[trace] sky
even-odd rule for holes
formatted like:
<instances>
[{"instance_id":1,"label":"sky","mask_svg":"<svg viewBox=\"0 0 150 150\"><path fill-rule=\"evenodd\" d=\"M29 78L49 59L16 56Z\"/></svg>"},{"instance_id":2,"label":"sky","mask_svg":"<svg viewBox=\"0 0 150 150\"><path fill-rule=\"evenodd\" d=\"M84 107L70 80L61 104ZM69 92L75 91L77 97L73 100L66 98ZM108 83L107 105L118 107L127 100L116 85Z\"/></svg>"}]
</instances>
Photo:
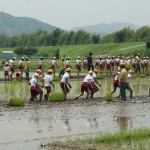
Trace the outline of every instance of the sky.
<instances>
[{"instance_id":1,"label":"sky","mask_svg":"<svg viewBox=\"0 0 150 150\"><path fill-rule=\"evenodd\" d=\"M51 25L62 28L62 29L69 30L75 27L80 26L94 25L98 24L105 23L107 24L116 22L127 23L132 23L141 26L146 25L150 25L150 0L0 0L0 12L4 12L14 16L17 17L30 17Z\"/></svg>"}]
</instances>

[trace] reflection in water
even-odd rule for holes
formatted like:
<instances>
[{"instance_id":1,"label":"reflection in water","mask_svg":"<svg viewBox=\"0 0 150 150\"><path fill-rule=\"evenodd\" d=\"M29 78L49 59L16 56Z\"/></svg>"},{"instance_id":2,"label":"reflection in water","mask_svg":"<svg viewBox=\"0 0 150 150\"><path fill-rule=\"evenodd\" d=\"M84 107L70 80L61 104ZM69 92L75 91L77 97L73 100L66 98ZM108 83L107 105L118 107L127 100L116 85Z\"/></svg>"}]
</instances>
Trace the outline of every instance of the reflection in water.
<instances>
[{"instance_id":1,"label":"reflection in water","mask_svg":"<svg viewBox=\"0 0 150 150\"><path fill-rule=\"evenodd\" d=\"M131 118L130 118L126 116L114 116L114 120L117 124L119 129L122 130L130 130L132 127L132 122Z\"/></svg>"}]
</instances>

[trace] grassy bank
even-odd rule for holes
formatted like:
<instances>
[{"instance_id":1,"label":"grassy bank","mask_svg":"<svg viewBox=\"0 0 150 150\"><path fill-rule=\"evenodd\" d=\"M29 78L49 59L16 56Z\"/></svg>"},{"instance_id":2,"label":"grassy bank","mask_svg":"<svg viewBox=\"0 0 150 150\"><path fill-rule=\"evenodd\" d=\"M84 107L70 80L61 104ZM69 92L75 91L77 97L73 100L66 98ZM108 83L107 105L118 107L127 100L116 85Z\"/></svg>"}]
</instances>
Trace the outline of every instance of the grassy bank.
<instances>
[{"instance_id":1,"label":"grassy bank","mask_svg":"<svg viewBox=\"0 0 150 150\"><path fill-rule=\"evenodd\" d=\"M148 150L150 147L150 141L149 143L150 135L150 129L135 129L137 130L127 131L121 131L114 134L106 134L99 136L94 137L96 138L88 138L85 140L79 140L63 142L53 142L53 143L48 145L48 147L66 147L77 148L81 150L85 150L90 149L90 150L103 149L121 149L119 150L126 149L131 149ZM63 148L62 150L64 150Z\"/></svg>"}]
</instances>

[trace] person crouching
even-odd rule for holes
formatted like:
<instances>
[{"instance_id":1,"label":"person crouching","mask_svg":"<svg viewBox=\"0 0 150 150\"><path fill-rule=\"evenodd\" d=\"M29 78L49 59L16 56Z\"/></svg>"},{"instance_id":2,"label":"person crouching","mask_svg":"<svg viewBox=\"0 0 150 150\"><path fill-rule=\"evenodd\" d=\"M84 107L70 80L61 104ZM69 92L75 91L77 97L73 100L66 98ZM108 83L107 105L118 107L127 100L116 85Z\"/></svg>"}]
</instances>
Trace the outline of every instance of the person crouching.
<instances>
[{"instance_id":1,"label":"person crouching","mask_svg":"<svg viewBox=\"0 0 150 150\"><path fill-rule=\"evenodd\" d=\"M92 79L93 71L89 71L87 75L85 77L81 85L81 93L78 97L74 98L77 99L85 94L83 93L86 92L87 93L86 98L87 100L89 97L89 85L93 90Z\"/></svg>"},{"instance_id":2,"label":"person crouching","mask_svg":"<svg viewBox=\"0 0 150 150\"><path fill-rule=\"evenodd\" d=\"M34 100L39 93L39 90L37 89L38 85L38 81L39 75L40 74L36 73L32 76L34 77L30 80L29 84L30 86L30 93L31 95L30 102L33 101L34 101Z\"/></svg>"},{"instance_id":3,"label":"person crouching","mask_svg":"<svg viewBox=\"0 0 150 150\"><path fill-rule=\"evenodd\" d=\"M98 73L98 70L96 69L93 70L92 81L92 88L89 84L89 88L91 91L90 95L91 93L90 98L93 98L94 93L95 93L100 90L99 89L97 86L98 84L99 88L101 86L97 80L96 77Z\"/></svg>"},{"instance_id":4,"label":"person crouching","mask_svg":"<svg viewBox=\"0 0 150 150\"><path fill-rule=\"evenodd\" d=\"M53 70L51 69L49 69L47 73L48 74L44 76L43 81L43 88L44 86L47 92L44 96L45 100L48 100L49 95L51 92L51 85L52 85L54 89L54 83L53 85L52 78Z\"/></svg>"},{"instance_id":5,"label":"person crouching","mask_svg":"<svg viewBox=\"0 0 150 150\"><path fill-rule=\"evenodd\" d=\"M67 93L69 92L69 89L70 88L72 88L70 83L68 81L70 76L71 70L71 68L67 68L65 73L62 77L61 81L60 82L60 86L64 94L65 98L65 101L67 97ZM68 87L69 85L69 88L68 89ZM68 85L68 86L67 86L67 85Z\"/></svg>"}]
</instances>

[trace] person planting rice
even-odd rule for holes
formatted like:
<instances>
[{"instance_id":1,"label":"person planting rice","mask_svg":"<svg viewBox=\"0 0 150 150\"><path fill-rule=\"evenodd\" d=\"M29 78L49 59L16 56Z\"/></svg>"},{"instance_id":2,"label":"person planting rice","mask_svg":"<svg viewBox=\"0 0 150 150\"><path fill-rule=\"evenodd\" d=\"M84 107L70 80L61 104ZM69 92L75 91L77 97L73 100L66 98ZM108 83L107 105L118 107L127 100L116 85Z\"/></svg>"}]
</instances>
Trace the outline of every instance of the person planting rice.
<instances>
[{"instance_id":1,"label":"person planting rice","mask_svg":"<svg viewBox=\"0 0 150 150\"><path fill-rule=\"evenodd\" d=\"M98 69L100 61L98 58L99 57L96 57L95 62L95 68L97 68Z\"/></svg>"},{"instance_id":2,"label":"person planting rice","mask_svg":"<svg viewBox=\"0 0 150 150\"><path fill-rule=\"evenodd\" d=\"M140 54L138 52L136 58L135 56L136 68L136 74L138 71L140 75L141 72L140 71Z\"/></svg>"},{"instance_id":3,"label":"person planting rice","mask_svg":"<svg viewBox=\"0 0 150 150\"><path fill-rule=\"evenodd\" d=\"M45 100L48 100L49 95L51 92L51 85L52 85L54 89L54 83L53 85L52 78L53 71L51 68L49 71L48 69L47 75L44 76L43 81L43 88L44 86L47 92L44 96Z\"/></svg>"},{"instance_id":4,"label":"person planting rice","mask_svg":"<svg viewBox=\"0 0 150 150\"><path fill-rule=\"evenodd\" d=\"M134 56L132 54L131 59L131 61L132 67L135 73L136 69L136 65Z\"/></svg>"},{"instance_id":5,"label":"person planting rice","mask_svg":"<svg viewBox=\"0 0 150 150\"><path fill-rule=\"evenodd\" d=\"M99 64L100 70L101 75L102 74L103 68L103 58L104 57L100 56Z\"/></svg>"},{"instance_id":6,"label":"person planting rice","mask_svg":"<svg viewBox=\"0 0 150 150\"><path fill-rule=\"evenodd\" d=\"M5 64L3 68L4 69L4 73L5 81L8 80L9 80L9 71L10 67L8 63L9 62L5 62Z\"/></svg>"},{"instance_id":7,"label":"person planting rice","mask_svg":"<svg viewBox=\"0 0 150 150\"><path fill-rule=\"evenodd\" d=\"M122 62L120 65L121 70L120 77L120 92L121 100L126 100L126 90L127 76L127 72L125 68L125 66Z\"/></svg>"},{"instance_id":8,"label":"person planting rice","mask_svg":"<svg viewBox=\"0 0 150 150\"><path fill-rule=\"evenodd\" d=\"M106 60L106 66L107 74L108 76L108 71L110 71L110 76L111 74L111 57L109 55L108 58Z\"/></svg>"},{"instance_id":9,"label":"person planting rice","mask_svg":"<svg viewBox=\"0 0 150 150\"><path fill-rule=\"evenodd\" d=\"M111 62L112 70L114 70L115 62L115 56L112 56Z\"/></svg>"},{"instance_id":10,"label":"person planting rice","mask_svg":"<svg viewBox=\"0 0 150 150\"><path fill-rule=\"evenodd\" d=\"M116 63L117 69L120 63L120 57L119 55L116 59Z\"/></svg>"},{"instance_id":11,"label":"person planting rice","mask_svg":"<svg viewBox=\"0 0 150 150\"><path fill-rule=\"evenodd\" d=\"M29 75L30 67L30 63L27 56L26 58L25 56L25 61L26 61L25 65L25 69L24 72L25 70L26 79L29 80Z\"/></svg>"},{"instance_id":12,"label":"person planting rice","mask_svg":"<svg viewBox=\"0 0 150 150\"><path fill-rule=\"evenodd\" d=\"M68 81L70 76L71 70L71 68L67 68L65 73L62 77L61 81L60 82L60 86L64 94L65 98L65 101L67 97L67 93L69 92L69 89L70 88L72 88L70 83ZM70 87L68 89L68 85Z\"/></svg>"},{"instance_id":13,"label":"person planting rice","mask_svg":"<svg viewBox=\"0 0 150 150\"><path fill-rule=\"evenodd\" d=\"M9 60L9 63L11 72L10 76L12 79L12 75L15 73L14 66L14 62L16 59L16 57L11 57L13 58Z\"/></svg>"},{"instance_id":14,"label":"person planting rice","mask_svg":"<svg viewBox=\"0 0 150 150\"><path fill-rule=\"evenodd\" d=\"M86 54L83 59L83 66L84 70L86 70L88 65L88 62Z\"/></svg>"},{"instance_id":15,"label":"person planting rice","mask_svg":"<svg viewBox=\"0 0 150 150\"><path fill-rule=\"evenodd\" d=\"M18 80L21 80L21 72L15 72L16 76L17 81Z\"/></svg>"},{"instance_id":16,"label":"person planting rice","mask_svg":"<svg viewBox=\"0 0 150 150\"><path fill-rule=\"evenodd\" d=\"M88 71L90 71L90 69L94 70L93 62L92 57L92 52L90 52L88 58L87 56L88 64Z\"/></svg>"},{"instance_id":17,"label":"person planting rice","mask_svg":"<svg viewBox=\"0 0 150 150\"><path fill-rule=\"evenodd\" d=\"M53 70L54 76L55 78L55 73L56 63L57 65L56 61L56 57L53 57L51 64L51 69Z\"/></svg>"},{"instance_id":18,"label":"person planting rice","mask_svg":"<svg viewBox=\"0 0 150 150\"><path fill-rule=\"evenodd\" d=\"M115 93L117 88L120 88L119 84L120 76L121 69L122 68L118 67L118 71L117 72L114 76L113 83L113 89L114 89L112 93L112 94ZM119 96L120 96L120 95L119 94Z\"/></svg>"},{"instance_id":19,"label":"person planting rice","mask_svg":"<svg viewBox=\"0 0 150 150\"><path fill-rule=\"evenodd\" d=\"M60 80L61 76L63 76L65 72L65 65L64 58L61 58L61 69L59 73L59 78Z\"/></svg>"},{"instance_id":20,"label":"person planting rice","mask_svg":"<svg viewBox=\"0 0 150 150\"><path fill-rule=\"evenodd\" d=\"M79 73L81 72L81 65L80 56L78 56L76 62L77 74L79 77Z\"/></svg>"},{"instance_id":21,"label":"person planting rice","mask_svg":"<svg viewBox=\"0 0 150 150\"><path fill-rule=\"evenodd\" d=\"M94 93L95 93L100 90L99 89L97 86L98 84L99 88L101 86L97 80L96 77L98 73L98 70L96 69L93 70L92 81L91 79L92 83L92 88L89 84L89 88L91 92L90 94L90 98L93 98ZM96 84L97 84L97 85L96 86Z\"/></svg>"},{"instance_id":22,"label":"person planting rice","mask_svg":"<svg viewBox=\"0 0 150 150\"><path fill-rule=\"evenodd\" d=\"M128 73L128 77L126 87L130 92L130 99L132 99L133 91L130 85L130 80L131 82L132 74L135 72L133 70L129 70Z\"/></svg>"},{"instance_id":23,"label":"person planting rice","mask_svg":"<svg viewBox=\"0 0 150 150\"><path fill-rule=\"evenodd\" d=\"M67 57L66 62L66 69L69 68L70 68L70 57Z\"/></svg>"},{"instance_id":24,"label":"person planting rice","mask_svg":"<svg viewBox=\"0 0 150 150\"><path fill-rule=\"evenodd\" d=\"M29 83L30 87L30 93L31 95L30 102L34 101L34 99L37 99L37 95L41 94L40 95L40 101L41 101L43 94L39 92L39 88L37 88L41 85L38 84L39 75L40 74L36 73L32 76L34 76L30 81Z\"/></svg>"},{"instance_id":25,"label":"person planting rice","mask_svg":"<svg viewBox=\"0 0 150 150\"><path fill-rule=\"evenodd\" d=\"M19 68L21 75L20 73L20 78L22 78L23 70L24 69L23 66L24 57L21 57L20 61L19 59L19 64L18 68Z\"/></svg>"},{"instance_id":26,"label":"person planting rice","mask_svg":"<svg viewBox=\"0 0 150 150\"><path fill-rule=\"evenodd\" d=\"M93 71L89 71L87 75L85 77L81 85L81 93L78 97L74 98L77 99L85 94L83 93L86 92L87 93L86 98L87 100L89 97L89 85L93 90L92 79Z\"/></svg>"},{"instance_id":27,"label":"person planting rice","mask_svg":"<svg viewBox=\"0 0 150 150\"><path fill-rule=\"evenodd\" d=\"M128 57L127 56L125 62L124 60L125 67L128 73L128 71L129 71L131 67L130 58Z\"/></svg>"},{"instance_id":28,"label":"person planting rice","mask_svg":"<svg viewBox=\"0 0 150 150\"><path fill-rule=\"evenodd\" d=\"M38 62L38 70L39 68L42 72L44 78L43 64L43 57L40 57L39 61Z\"/></svg>"}]
</instances>

